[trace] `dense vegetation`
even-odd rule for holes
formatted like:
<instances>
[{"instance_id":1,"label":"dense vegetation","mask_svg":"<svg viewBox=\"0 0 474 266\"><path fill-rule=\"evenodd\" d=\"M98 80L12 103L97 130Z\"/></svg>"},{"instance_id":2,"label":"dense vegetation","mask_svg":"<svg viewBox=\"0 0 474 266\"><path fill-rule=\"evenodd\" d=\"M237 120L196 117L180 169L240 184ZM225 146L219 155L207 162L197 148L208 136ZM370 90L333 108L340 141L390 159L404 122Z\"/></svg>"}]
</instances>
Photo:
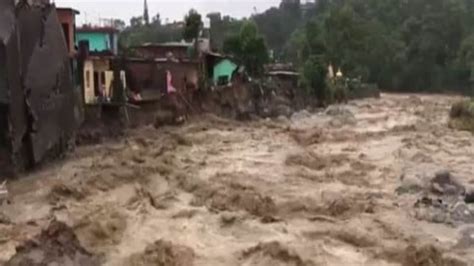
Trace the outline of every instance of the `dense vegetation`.
<instances>
[{"instance_id":1,"label":"dense vegetation","mask_svg":"<svg viewBox=\"0 0 474 266\"><path fill-rule=\"evenodd\" d=\"M316 4L301 4L296 1L285 1L277 8L273 8L250 18L257 26L259 32L264 38L272 59L278 62L292 62L309 75L315 74L322 75L324 71L321 66L333 65L335 70L340 69L348 77L359 77L362 81L377 84L382 88L390 90L423 91L459 90L470 91L470 84L474 77L474 2L470 0L318 0ZM163 25L158 16L153 18L150 25L143 25L137 17L123 33L122 44L131 45L146 41L167 41L183 39L182 31L170 24ZM222 50L238 38L243 26L249 21L222 17L219 13L207 14L211 21L212 46L217 50ZM321 85L322 81L312 80L311 83ZM316 68L304 70L304 66Z\"/></svg>"}]
</instances>

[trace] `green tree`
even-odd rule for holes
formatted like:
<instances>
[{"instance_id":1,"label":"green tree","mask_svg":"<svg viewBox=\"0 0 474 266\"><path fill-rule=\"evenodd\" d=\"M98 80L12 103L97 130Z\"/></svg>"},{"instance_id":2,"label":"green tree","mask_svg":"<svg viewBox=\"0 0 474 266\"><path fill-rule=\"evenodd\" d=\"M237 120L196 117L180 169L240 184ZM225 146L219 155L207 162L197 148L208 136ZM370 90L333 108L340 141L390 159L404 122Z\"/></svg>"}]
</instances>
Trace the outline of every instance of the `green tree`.
<instances>
[{"instance_id":1,"label":"green tree","mask_svg":"<svg viewBox=\"0 0 474 266\"><path fill-rule=\"evenodd\" d=\"M143 17L132 17L130 20L130 24L132 28L138 28L142 26L143 26Z\"/></svg>"},{"instance_id":2,"label":"green tree","mask_svg":"<svg viewBox=\"0 0 474 266\"><path fill-rule=\"evenodd\" d=\"M258 32L256 24L251 21L247 21L242 26L239 35L234 35L227 38L224 42L224 51L235 56L246 68L249 74L256 76L262 75L264 70L264 64L268 62L269 58L268 51L265 40Z\"/></svg>"},{"instance_id":3,"label":"green tree","mask_svg":"<svg viewBox=\"0 0 474 266\"><path fill-rule=\"evenodd\" d=\"M303 69L303 82L305 86L310 94L316 96L316 97L321 105L326 105L332 101L332 96L330 92L326 83L326 79L328 70L327 69L326 64L322 56L317 56L313 55L308 58L304 64Z\"/></svg>"},{"instance_id":4,"label":"green tree","mask_svg":"<svg viewBox=\"0 0 474 266\"><path fill-rule=\"evenodd\" d=\"M183 30L183 38L187 41L197 40L199 37L200 32L202 28L203 24L201 15L195 10L191 9L185 17L184 22L185 20L185 26Z\"/></svg>"}]
</instances>

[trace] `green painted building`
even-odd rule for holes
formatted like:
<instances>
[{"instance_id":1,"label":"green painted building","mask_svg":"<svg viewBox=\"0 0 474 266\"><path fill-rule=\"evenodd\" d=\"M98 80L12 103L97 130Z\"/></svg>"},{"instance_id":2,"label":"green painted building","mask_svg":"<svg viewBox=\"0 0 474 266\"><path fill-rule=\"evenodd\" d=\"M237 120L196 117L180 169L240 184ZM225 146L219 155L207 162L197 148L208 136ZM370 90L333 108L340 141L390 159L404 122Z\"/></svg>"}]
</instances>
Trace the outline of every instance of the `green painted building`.
<instances>
[{"instance_id":1,"label":"green painted building","mask_svg":"<svg viewBox=\"0 0 474 266\"><path fill-rule=\"evenodd\" d=\"M92 52L100 52L109 51L114 54L117 54L118 50L118 31L112 28L81 28L76 30L76 46L79 46L79 42L86 41L89 45L89 50Z\"/></svg>"},{"instance_id":2,"label":"green painted building","mask_svg":"<svg viewBox=\"0 0 474 266\"><path fill-rule=\"evenodd\" d=\"M213 71L213 80L214 84L220 85L224 85L228 84L231 80L232 79L232 75L234 72L238 67L239 66L234 63L228 59L223 59L220 61L214 66Z\"/></svg>"}]
</instances>

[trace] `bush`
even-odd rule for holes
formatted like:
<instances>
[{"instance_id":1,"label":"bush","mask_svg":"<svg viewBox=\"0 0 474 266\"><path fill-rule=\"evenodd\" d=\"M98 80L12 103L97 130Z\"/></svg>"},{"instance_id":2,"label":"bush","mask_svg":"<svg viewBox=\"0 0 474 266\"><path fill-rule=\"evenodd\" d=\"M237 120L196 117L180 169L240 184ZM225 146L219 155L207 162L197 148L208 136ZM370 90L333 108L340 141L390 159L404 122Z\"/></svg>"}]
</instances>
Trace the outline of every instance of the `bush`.
<instances>
[{"instance_id":1,"label":"bush","mask_svg":"<svg viewBox=\"0 0 474 266\"><path fill-rule=\"evenodd\" d=\"M332 102L331 96L327 87L326 81L327 71L326 65L320 56L310 56L304 65L303 70L303 83L308 90L311 95L315 95L320 105L326 105Z\"/></svg>"}]
</instances>

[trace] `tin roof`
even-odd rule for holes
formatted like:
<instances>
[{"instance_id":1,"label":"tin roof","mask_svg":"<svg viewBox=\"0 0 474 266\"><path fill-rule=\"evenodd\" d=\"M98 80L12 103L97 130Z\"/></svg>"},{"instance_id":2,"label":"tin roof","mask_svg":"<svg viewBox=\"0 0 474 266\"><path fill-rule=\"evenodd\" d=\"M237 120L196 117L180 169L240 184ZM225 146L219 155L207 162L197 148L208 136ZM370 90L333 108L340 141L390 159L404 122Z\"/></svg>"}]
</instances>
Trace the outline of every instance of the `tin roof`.
<instances>
[{"instance_id":1,"label":"tin roof","mask_svg":"<svg viewBox=\"0 0 474 266\"><path fill-rule=\"evenodd\" d=\"M143 47L180 47L185 48L192 47L193 45L193 43L181 42L166 42L164 43L145 43L141 45L135 47L138 47L136 48Z\"/></svg>"},{"instance_id":2,"label":"tin roof","mask_svg":"<svg viewBox=\"0 0 474 266\"><path fill-rule=\"evenodd\" d=\"M299 73L298 72L288 71L271 71L267 73L268 75L273 76L299 76Z\"/></svg>"},{"instance_id":3,"label":"tin roof","mask_svg":"<svg viewBox=\"0 0 474 266\"><path fill-rule=\"evenodd\" d=\"M77 10L72 8L62 7L57 7L56 10L59 11L68 11L74 13L75 15L79 15L81 13Z\"/></svg>"},{"instance_id":4,"label":"tin roof","mask_svg":"<svg viewBox=\"0 0 474 266\"><path fill-rule=\"evenodd\" d=\"M101 27L87 26L83 27L85 26L78 28L75 30L79 33L118 33L119 31L119 30L113 27Z\"/></svg>"}]
</instances>

